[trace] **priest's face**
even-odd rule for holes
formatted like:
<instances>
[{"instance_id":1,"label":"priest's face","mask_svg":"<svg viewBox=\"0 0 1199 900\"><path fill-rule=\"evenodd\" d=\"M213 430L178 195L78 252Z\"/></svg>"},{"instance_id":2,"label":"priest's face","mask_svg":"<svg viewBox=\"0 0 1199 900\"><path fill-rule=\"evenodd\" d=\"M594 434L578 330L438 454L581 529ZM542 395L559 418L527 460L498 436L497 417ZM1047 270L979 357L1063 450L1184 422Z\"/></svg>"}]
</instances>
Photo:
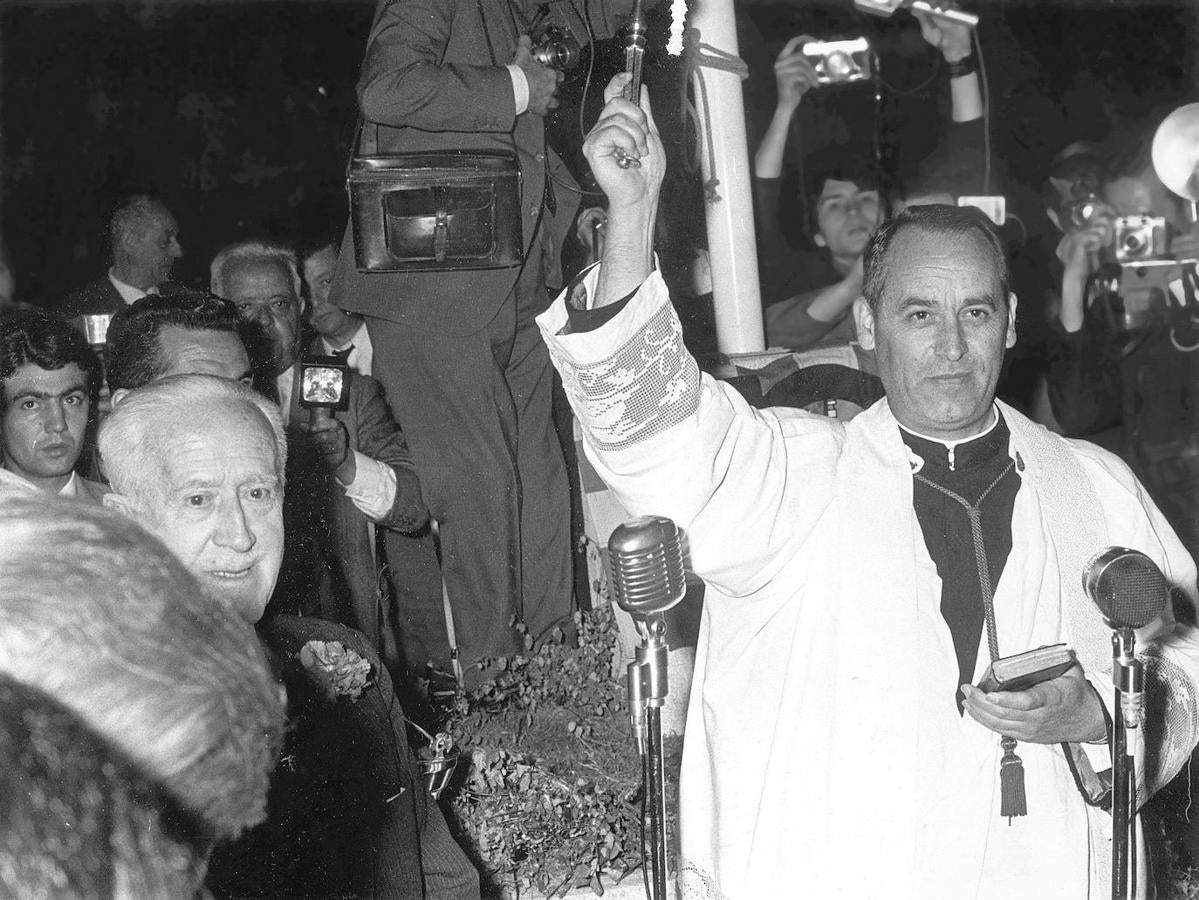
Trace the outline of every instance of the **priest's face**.
<instances>
[{"instance_id":1,"label":"priest's face","mask_svg":"<svg viewBox=\"0 0 1199 900\"><path fill-rule=\"evenodd\" d=\"M867 349L874 349L891 410L901 425L926 436L947 441L972 437L987 427L1005 348L1015 345L1015 295L1005 296L996 260L982 235L971 232L961 235L930 232L913 224L896 234L888 251L882 289L873 308L861 299L855 308L860 343Z\"/></svg>"}]
</instances>

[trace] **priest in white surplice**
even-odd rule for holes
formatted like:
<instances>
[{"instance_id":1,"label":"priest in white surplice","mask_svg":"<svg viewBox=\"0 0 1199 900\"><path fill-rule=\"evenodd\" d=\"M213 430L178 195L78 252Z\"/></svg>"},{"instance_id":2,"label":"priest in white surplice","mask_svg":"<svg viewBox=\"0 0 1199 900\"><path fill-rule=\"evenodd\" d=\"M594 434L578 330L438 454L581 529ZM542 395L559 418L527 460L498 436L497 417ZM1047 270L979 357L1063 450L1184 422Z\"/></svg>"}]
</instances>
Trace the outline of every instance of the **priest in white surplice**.
<instances>
[{"instance_id":1,"label":"priest in white surplice","mask_svg":"<svg viewBox=\"0 0 1199 900\"><path fill-rule=\"evenodd\" d=\"M685 742L681 794L682 896L741 898L1096 898L1110 896L1111 799L1096 773L1110 768L1111 634L1081 590L1081 573L1091 555L1113 544L1142 550L1158 564L1188 613L1196 603L1196 566L1125 464L1091 444L1059 438L993 398L1004 349L1014 344L1016 299L1008 290L1004 249L981 218L953 207L918 207L881 228L866 254L864 295L855 308L860 343L875 350L888 397L847 424L794 410L755 411L734 391L702 374L687 351L651 250L664 158L651 117L619 96L619 75L584 150L610 205L603 261L566 290L539 322L584 429L589 459L633 514L667 514L688 534L692 567L708 584ZM1196 741L1199 638L1169 611L1138 634L1147 669L1146 750L1138 760L1142 801L1184 765ZM1060 641L1073 645L1081 665L1026 692L985 694L971 688L991 660ZM620 167L620 155L636 156L641 166Z\"/></svg>"}]
</instances>

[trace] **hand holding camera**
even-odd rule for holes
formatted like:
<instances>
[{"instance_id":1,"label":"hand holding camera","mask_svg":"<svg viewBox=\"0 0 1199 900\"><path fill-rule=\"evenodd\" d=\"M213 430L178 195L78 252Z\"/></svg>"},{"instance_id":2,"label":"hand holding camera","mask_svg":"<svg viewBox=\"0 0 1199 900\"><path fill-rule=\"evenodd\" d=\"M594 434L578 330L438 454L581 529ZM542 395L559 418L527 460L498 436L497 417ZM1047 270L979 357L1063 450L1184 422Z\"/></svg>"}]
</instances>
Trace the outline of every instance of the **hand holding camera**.
<instances>
[{"instance_id":1,"label":"hand holding camera","mask_svg":"<svg viewBox=\"0 0 1199 900\"><path fill-rule=\"evenodd\" d=\"M559 104L556 94L558 87L564 77L563 71L548 67L534 57L532 50L532 40L526 35L520 38L516 52L512 62L521 69L525 75L528 86L529 96L527 111L539 116L545 116L549 110L555 109Z\"/></svg>"},{"instance_id":2,"label":"hand holding camera","mask_svg":"<svg viewBox=\"0 0 1199 900\"><path fill-rule=\"evenodd\" d=\"M308 423L299 423L298 428L307 435L320 454L324 462L342 483L348 484L352 482L356 473L356 466L354 455L350 452L348 434L343 423L334 417L328 408L314 407L310 411L310 419Z\"/></svg>"},{"instance_id":3,"label":"hand holding camera","mask_svg":"<svg viewBox=\"0 0 1199 900\"><path fill-rule=\"evenodd\" d=\"M332 416L332 409L343 410L348 409L350 389L350 370L340 357L306 356L300 363L300 407L309 410L310 420L306 423L298 423L298 429L308 436L329 468L343 484L351 484L356 473L356 462L349 446L349 436L344 424Z\"/></svg>"},{"instance_id":4,"label":"hand holding camera","mask_svg":"<svg viewBox=\"0 0 1199 900\"><path fill-rule=\"evenodd\" d=\"M1102 250L1111 243L1113 234L1112 221L1109 217L1097 217L1091 222L1083 226L1070 229L1063 235L1056 249L1056 255L1063 264L1067 274L1080 274L1085 277L1094 273L1099 267Z\"/></svg>"},{"instance_id":5,"label":"hand holding camera","mask_svg":"<svg viewBox=\"0 0 1199 900\"><path fill-rule=\"evenodd\" d=\"M809 35L799 35L788 41L774 63L779 109L789 113L794 111L805 94L819 83L817 74L811 62L804 52L804 47L814 41Z\"/></svg>"},{"instance_id":6,"label":"hand holding camera","mask_svg":"<svg viewBox=\"0 0 1199 900\"><path fill-rule=\"evenodd\" d=\"M1182 261L1199 260L1199 230L1192 228L1186 231L1173 233L1170 245L1171 252L1175 259Z\"/></svg>"},{"instance_id":7,"label":"hand holding camera","mask_svg":"<svg viewBox=\"0 0 1199 900\"><path fill-rule=\"evenodd\" d=\"M971 55L971 27L967 24L935 15L931 12L913 9L912 14L919 24L924 40L942 53L946 61L950 63L958 62Z\"/></svg>"},{"instance_id":8,"label":"hand holding camera","mask_svg":"<svg viewBox=\"0 0 1199 900\"><path fill-rule=\"evenodd\" d=\"M872 53L869 41L864 36L852 39L828 41L813 41L809 39L801 48L802 54L806 58L815 74L817 85L830 85L852 83L868 80L873 73Z\"/></svg>"}]
</instances>

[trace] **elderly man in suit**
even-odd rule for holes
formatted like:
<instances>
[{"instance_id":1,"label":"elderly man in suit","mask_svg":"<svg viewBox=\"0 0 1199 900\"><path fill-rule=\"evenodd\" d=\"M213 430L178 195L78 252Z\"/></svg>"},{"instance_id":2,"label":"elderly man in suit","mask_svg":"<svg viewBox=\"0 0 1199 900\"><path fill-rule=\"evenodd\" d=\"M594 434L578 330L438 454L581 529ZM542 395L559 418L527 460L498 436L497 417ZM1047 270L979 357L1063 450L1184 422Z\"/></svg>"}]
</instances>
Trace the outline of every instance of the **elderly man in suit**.
<instances>
[{"instance_id":1,"label":"elderly man in suit","mask_svg":"<svg viewBox=\"0 0 1199 900\"><path fill-rule=\"evenodd\" d=\"M328 417L313 418L300 406L299 365L303 344L300 280L295 254L280 244L249 240L224 247L211 264L211 291L227 299L260 339L258 387L279 403L288 435L287 502L284 512L288 541L276 597L290 609L345 623L362 630L377 646L390 668L399 667L392 626L382 619L381 587L386 585L368 523L402 532L419 531L429 517L404 435L392 417L377 380L350 372L349 407Z\"/></svg>"},{"instance_id":2,"label":"elderly man in suit","mask_svg":"<svg viewBox=\"0 0 1199 900\"><path fill-rule=\"evenodd\" d=\"M122 397L101 429L100 448L114 490L105 499L161 540L233 616L255 624L278 677L287 687L289 723L284 751L272 778L267 821L215 856L207 885L216 897L386 897L401 900L478 900L478 877L449 834L440 811L421 785L407 742L405 719L386 668L362 633L323 619L289 615L267 609L284 553L284 471L291 447L277 406L250 388L228 378L189 374L163 377Z\"/></svg>"},{"instance_id":3,"label":"elderly man in suit","mask_svg":"<svg viewBox=\"0 0 1199 900\"><path fill-rule=\"evenodd\" d=\"M84 315L111 315L145 295L158 292L160 285L169 281L174 263L183 256L177 221L161 199L149 194L133 194L121 200L114 209L108 225L112 264L106 274L68 295L58 307L60 317L75 324L75 320Z\"/></svg>"}]
</instances>

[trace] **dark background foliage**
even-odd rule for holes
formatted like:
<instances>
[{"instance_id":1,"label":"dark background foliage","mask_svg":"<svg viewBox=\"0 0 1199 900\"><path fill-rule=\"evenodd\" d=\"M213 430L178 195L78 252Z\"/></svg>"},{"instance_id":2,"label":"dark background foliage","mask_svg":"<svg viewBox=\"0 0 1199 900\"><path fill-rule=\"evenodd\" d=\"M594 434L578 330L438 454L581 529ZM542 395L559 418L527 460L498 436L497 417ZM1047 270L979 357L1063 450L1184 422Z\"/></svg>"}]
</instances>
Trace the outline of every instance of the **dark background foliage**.
<instances>
[{"instance_id":1,"label":"dark background foliage","mask_svg":"<svg viewBox=\"0 0 1199 900\"><path fill-rule=\"evenodd\" d=\"M18 273L21 298L45 303L104 270L104 223L114 199L132 188L151 187L161 192L179 217L186 256L176 271L181 281L202 283L210 256L227 241L257 233L298 240L339 228L344 215L343 171L354 120L354 84L374 5L370 0L229 3L197 0L147 0L132 2L7 2L0 6L0 48L2 52L3 232ZM1170 108L1195 92L1185 48L1194 44L1196 13L1181 2L1069 5L1040 2L982 4L984 49L993 101L993 140L1006 190L1037 189L1046 159L1071 139L1100 136L1123 116ZM828 90L805 102L800 120L805 148L869 138L880 120L888 165L904 166L926 154L947 112L946 84L910 16L889 21L861 16L847 2L786 3L741 3L740 47L752 73L746 89L751 136L761 133L774 106L771 59L792 34L870 34L880 51L886 84L879 118L870 89ZM587 125L594 117L601 86L622 61L619 43L598 49L590 90L584 103L585 66L571 76L564 105L552 122L553 142L580 172L580 106ZM657 51L647 75L683 188L693 213L700 208L678 161L683 144L677 87L681 65ZM664 13L653 22L651 46L663 45L666 25ZM1020 210L1035 232L1041 225L1036 208ZM697 214L676 221L702 222Z\"/></svg>"}]
</instances>

